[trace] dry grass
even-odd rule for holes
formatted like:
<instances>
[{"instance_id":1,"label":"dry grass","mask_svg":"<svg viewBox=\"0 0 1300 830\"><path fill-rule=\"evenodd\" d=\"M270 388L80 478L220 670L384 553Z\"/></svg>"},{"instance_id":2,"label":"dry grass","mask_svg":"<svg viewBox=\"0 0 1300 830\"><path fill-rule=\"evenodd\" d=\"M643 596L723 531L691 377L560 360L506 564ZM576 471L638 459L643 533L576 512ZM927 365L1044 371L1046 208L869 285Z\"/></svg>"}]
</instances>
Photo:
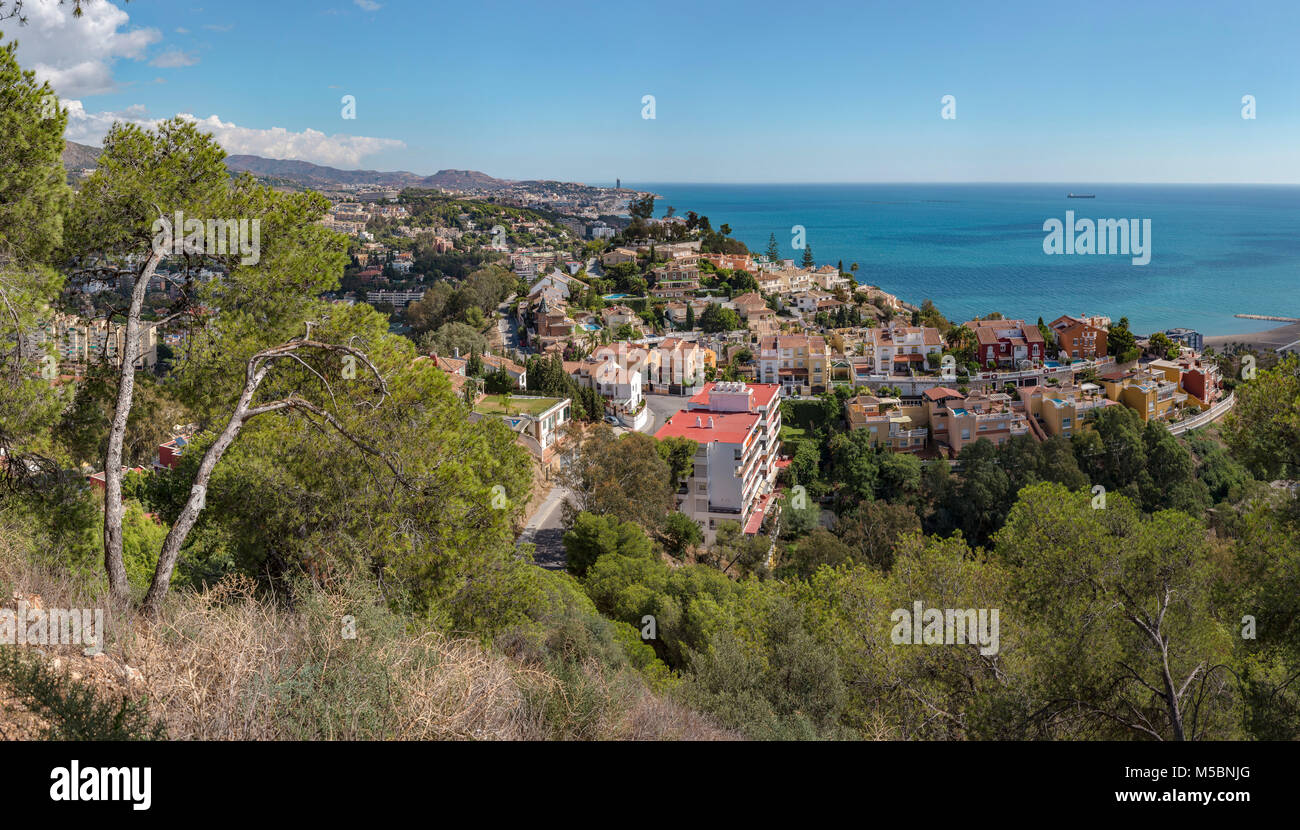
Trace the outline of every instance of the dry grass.
<instances>
[{"instance_id":1,"label":"dry grass","mask_svg":"<svg viewBox=\"0 0 1300 830\"><path fill-rule=\"evenodd\" d=\"M367 596L305 591L292 608L257 593L248 578L230 578L204 592L174 592L159 620L151 624L130 614L106 614L106 655L94 661L69 648L45 650L58 668L80 677L103 677L101 693L147 699L150 714L165 724L168 738L203 740L604 740L708 740L734 737L693 712L651 693L631 669L613 670L592 659L541 661L492 651L476 642L427 631L412 631ZM47 607L108 607L100 585L81 585L56 569L40 566L18 536L0 526L0 589L41 596ZM344 637L343 618L355 616L356 639Z\"/></svg>"},{"instance_id":2,"label":"dry grass","mask_svg":"<svg viewBox=\"0 0 1300 830\"><path fill-rule=\"evenodd\" d=\"M391 637L392 632L371 630L358 620L356 640L342 637L342 621L349 604L340 596L318 597L310 609L293 614L255 597L249 580L231 579L202 594L176 598L158 624L140 630L126 651L144 673L158 710L174 738L211 740L324 739L518 739L536 736L536 729L521 706L524 688L549 683L545 675L516 667L469 641L449 639L436 634Z\"/></svg>"}]
</instances>

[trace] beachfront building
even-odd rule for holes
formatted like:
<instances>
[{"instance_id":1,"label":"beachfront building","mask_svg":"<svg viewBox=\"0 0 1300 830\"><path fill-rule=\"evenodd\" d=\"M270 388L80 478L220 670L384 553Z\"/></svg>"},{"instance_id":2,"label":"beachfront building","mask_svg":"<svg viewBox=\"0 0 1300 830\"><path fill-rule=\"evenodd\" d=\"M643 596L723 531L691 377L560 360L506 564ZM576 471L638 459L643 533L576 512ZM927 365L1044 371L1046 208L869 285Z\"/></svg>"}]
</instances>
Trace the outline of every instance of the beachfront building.
<instances>
[{"instance_id":1,"label":"beachfront building","mask_svg":"<svg viewBox=\"0 0 1300 830\"><path fill-rule=\"evenodd\" d=\"M711 382L689 400L686 409L670 417L657 431L656 438L683 437L698 442L692 474L679 489L676 497L678 509L697 523L703 532L706 545L715 543L717 526L724 521L737 521L748 535L757 533L773 503L781 423L780 403L781 387L775 384L747 384L743 382Z\"/></svg>"},{"instance_id":2,"label":"beachfront building","mask_svg":"<svg viewBox=\"0 0 1300 830\"><path fill-rule=\"evenodd\" d=\"M1018 368L1022 365L1039 366L1046 357L1046 342L1036 325L1026 325L1023 320L974 320L963 324L975 333L977 340L976 354L979 365L986 368Z\"/></svg>"},{"instance_id":3,"label":"beachfront building","mask_svg":"<svg viewBox=\"0 0 1300 830\"><path fill-rule=\"evenodd\" d=\"M1204 339L1202 334L1198 331L1186 328L1172 328L1164 332L1169 339L1182 345L1192 349L1198 353L1202 351L1204 346Z\"/></svg>"},{"instance_id":4,"label":"beachfront building","mask_svg":"<svg viewBox=\"0 0 1300 830\"><path fill-rule=\"evenodd\" d=\"M1095 326L1083 319L1064 315L1049 323L1049 327L1055 337L1055 347L1062 358L1070 360L1081 359L1093 359L1106 356L1106 329Z\"/></svg>"}]
</instances>

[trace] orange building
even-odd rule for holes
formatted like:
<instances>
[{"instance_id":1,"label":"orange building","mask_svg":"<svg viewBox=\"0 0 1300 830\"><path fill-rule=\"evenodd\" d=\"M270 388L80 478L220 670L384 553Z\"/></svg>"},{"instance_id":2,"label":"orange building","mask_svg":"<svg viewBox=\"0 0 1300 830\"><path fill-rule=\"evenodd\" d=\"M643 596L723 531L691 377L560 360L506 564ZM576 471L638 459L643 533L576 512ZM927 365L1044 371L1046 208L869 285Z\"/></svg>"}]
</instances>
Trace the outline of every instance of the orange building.
<instances>
[{"instance_id":1,"label":"orange building","mask_svg":"<svg viewBox=\"0 0 1300 830\"><path fill-rule=\"evenodd\" d=\"M1088 359L1106 356L1106 330L1094 325L1082 319L1066 315L1058 318L1048 325L1055 336L1057 348L1071 359Z\"/></svg>"}]
</instances>

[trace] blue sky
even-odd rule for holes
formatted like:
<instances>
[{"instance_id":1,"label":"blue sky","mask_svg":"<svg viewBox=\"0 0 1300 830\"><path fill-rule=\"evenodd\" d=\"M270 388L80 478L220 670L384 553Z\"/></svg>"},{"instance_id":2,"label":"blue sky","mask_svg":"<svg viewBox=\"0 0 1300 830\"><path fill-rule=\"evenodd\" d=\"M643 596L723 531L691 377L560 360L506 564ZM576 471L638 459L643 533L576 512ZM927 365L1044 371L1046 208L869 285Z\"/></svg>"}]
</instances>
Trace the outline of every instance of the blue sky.
<instances>
[{"instance_id":1,"label":"blue sky","mask_svg":"<svg viewBox=\"0 0 1300 830\"><path fill-rule=\"evenodd\" d=\"M509 178L553 178L588 182L787 181L1300 182L1300 47L1300 2L894 2L633 4L629 3L372 0L179 2L98 0L82 21L68 21L53 0L28 0L31 26L0 23L7 37L21 38L20 59L50 78L65 101L76 101L70 138L92 141L114 117L145 121L187 112L211 126L229 150L353 167L431 171L466 167ZM356 96L356 119L341 118L342 95ZM956 120L940 118L944 94L956 97ZM1242 95L1255 96L1257 118L1242 119ZM655 95L655 119L642 119L642 95Z\"/></svg>"}]
</instances>

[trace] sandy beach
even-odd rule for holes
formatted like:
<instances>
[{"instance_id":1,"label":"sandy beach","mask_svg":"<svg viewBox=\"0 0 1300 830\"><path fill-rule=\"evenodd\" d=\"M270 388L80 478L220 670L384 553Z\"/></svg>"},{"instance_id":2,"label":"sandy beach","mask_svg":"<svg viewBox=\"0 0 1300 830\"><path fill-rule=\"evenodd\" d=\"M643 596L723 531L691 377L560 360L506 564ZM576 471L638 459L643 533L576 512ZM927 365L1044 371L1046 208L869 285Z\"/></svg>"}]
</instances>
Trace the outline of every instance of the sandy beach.
<instances>
[{"instance_id":1,"label":"sandy beach","mask_svg":"<svg viewBox=\"0 0 1300 830\"><path fill-rule=\"evenodd\" d=\"M1219 349L1230 343L1243 343L1259 349L1275 349L1291 344L1300 339L1300 323L1291 323L1274 328L1259 332L1214 336L1205 336L1204 341L1204 346Z\"/></svg>"}]
</instances>

